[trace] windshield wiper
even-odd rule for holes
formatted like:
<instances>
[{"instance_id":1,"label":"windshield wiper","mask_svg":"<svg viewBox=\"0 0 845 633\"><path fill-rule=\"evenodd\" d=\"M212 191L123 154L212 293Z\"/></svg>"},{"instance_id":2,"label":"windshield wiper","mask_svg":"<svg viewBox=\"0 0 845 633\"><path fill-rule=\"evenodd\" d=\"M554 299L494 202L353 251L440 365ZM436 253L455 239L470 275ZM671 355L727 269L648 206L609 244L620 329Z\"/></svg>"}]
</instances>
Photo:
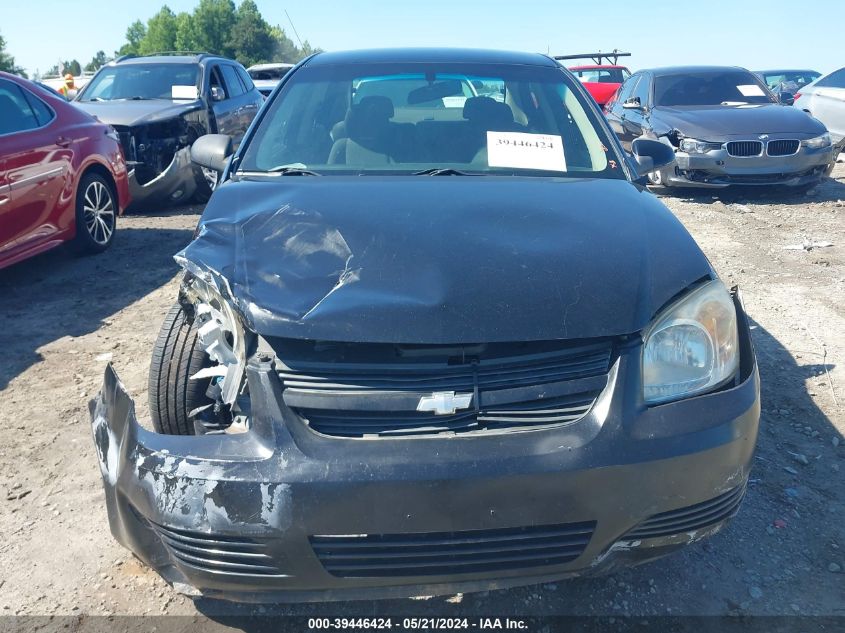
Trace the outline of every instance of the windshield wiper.
<instances>
[{"instance_id":1,"label":"windshield wiper","mask_svg":"<svg viewBox=\"0 0 845 633\"><path fill-rule=\"evenodd\" d=\"M481 174L474 174L456 169L452 168L429 168L421 171L413 172L412 175L442 176L464 176L483 175Z\"/></svg>"},{"instance_id":2,"label":"windshield wiper","mask_svg":"<svg viewBox=\"0 0 845 633\"><path fill-rule=\"evenodd\" d=\"M124 99L126 100L152 100L152 98L141 96L131 96L133 97L128 97Z\"/></svg>"},{"instance_id":3,"label":"windshield wiper","mask_svg":"<svg viewBox=\"0 0 845 633\"><path fill-rule=\"evenodd\" d=\"M267 170L268 173L275 173L280 175L307 176L321 176L322 174L308 169L303 165L281 165Z\"/></svg>"}]
</instances>

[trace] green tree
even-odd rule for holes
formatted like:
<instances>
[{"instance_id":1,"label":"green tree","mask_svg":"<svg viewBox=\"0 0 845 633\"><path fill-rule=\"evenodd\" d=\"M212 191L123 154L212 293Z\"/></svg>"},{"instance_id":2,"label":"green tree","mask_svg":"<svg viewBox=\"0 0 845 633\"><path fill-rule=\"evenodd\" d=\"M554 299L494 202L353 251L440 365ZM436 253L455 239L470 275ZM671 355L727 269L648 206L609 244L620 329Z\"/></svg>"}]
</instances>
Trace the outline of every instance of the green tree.
<instances>
[{"instance_id":1,"label":"green tree","mask_svg":"<svg viewBox=\"0 0 845 633\"><path fill-rule=\"evenodd\" d=\"M237 60L245 66L249 66L258 63L270 61L273 55L275 42L269 24L265 21L253 0L243 0L238 8L235 22L231 30L228 42L228 46Z\"/></svg>"},{"instance_id":2,"label":"green tree","mask_svg":"<svg viewBox=\"0 0 845 633\"><path fill-rule=\"evenodd\" d=\"M177 40L177 17L167 5L164 5L159 12L147 21L146 30L146 34L139 44L139 53L145 55L156 52L169 51L177 50L176 46Z\"/></svg>"},{"instance_id":3,"label":"green tree","mask_svg":"<svg viewBox=\"0 0 845 633\"><path fill-rule=\"evenodd\" d=\"M82 70L81 65L79 61L75 59L68 61L62 61L62 69L61 73L64 74L69 73L75 76L78 76L82 74Z\"/></svg>"},{"instance_id":4,"label":"green tree","mask_svg":"<svg viewBox=\"0 0 845 633\"><path fill-rule=\"evenodd\" d=\"M22 76L26 78L27 75L23 68L17 65L13 56L12 56L6 52L6 41L0 34L0 71L3 71Z\"/></svg>"},{"instance_id":5,"label":"green tree","mask_svg":"<svg viewBox=\"0 0 845 633\"><path fill-rule=\"evenodd\" d=\"M271 34L274 41L274 45L272 55L272 61L294 63L301 59L299 50L291 39L287 37L285 32L280 26L275 26L271 28Z\"/></svg>"},{"instance_id":6,"label":"green tree","mask_svg":"<svg viewBox=\"0 0 845 633\"><path fill-rule=\"evenodd\" d=\"M176 36L175 49L182 51L197 50L197 45L193 40L191 16L188 12L181 12L175 17L176 31Z\"/></svg>"},{"instance_id":7,"label":"green tree","mask_svg":"<svg viewBox=\"0 0 845 633\"><path fill-rule=\"evenodd\" d=\"M85 65L84 70L90 72L94 72L107 63L108 60L104 51L100 50L96 54L89 63Z\"/></svg>"},{"instance_id":8,"label":"green tree","mask_svg":"<svg viewBox=\"0 0 845 633\"><path fill-rule=\"evenodd\" d=\"M233 0L200 0L199 4L194 11L189 24L188 39L194 46L192 48L222 55L226 57L233 57L233 52L228 45L231 31L236 21L236 9Z\"/></svg>"},{"instance_id":9,"label":"green tree","mask_svg":"<svg viewBox=\"0 0 845 633\"><path fill-rule=\"evenodd\" d=\"M137 20L128 27L126 34L127 42L117 51L117 55L137 55L140 51L140 44L146 35L146 26L139 20Z\"/></svg>"}]
</instances>

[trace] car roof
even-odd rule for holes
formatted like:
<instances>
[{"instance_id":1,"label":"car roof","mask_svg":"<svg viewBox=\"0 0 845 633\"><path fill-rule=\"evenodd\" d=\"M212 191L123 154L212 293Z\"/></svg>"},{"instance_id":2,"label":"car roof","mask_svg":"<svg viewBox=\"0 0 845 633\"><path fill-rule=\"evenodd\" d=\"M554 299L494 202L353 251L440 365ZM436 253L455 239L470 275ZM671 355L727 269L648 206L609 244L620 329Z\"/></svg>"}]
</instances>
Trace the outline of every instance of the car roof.
<instances>
[{"instance_id":1,"label":"car roof","mask_svg":"<svg viewBox=\"0 0 845 633\"><path fill-rule=\"evenodd\" d=\"M559 67L557 63L548 56L538 53L513 52L496 50L450 48L387 48L334 52L320 52L307 60L308 66L375 63L489 63Z\"/></svg>"},{"instance_id":2,"label":"car roof","mask_svg":"<svg viewBox=\"0 0 845 633\"><path fill-rule=\"evenodd\" d=\"M119 65L152 63L163 64L176 64L197 63L211 59L234 62L219 56L206 53L198 53L196 54L173 55L169 54L138 56L125 56L110 63Z\"/></svg>"},{"instance_id":3,"label":"car roof","mask_svg":"<svg viewBox=\"0 0 845 633\"><path fill-rule=\"evenodd\" d=\"M662 67L647 69L642 69L656 76L663 76L681 74L689 74L707 72L731 72L738 71L751 72L744 68L737 66L712 66L706 65L694 66L676 66Z\"/></svg>"},{"instance_id":4,"label":"car roof","mask_svg":"<svg viewBox=\"0 0 845 633\"><path fill-rule=\"evenodd\" d=\"M286 68L291 68L296 64L280 62L278 63L268 63L256 64L251 66L246 69L248 70L268 70Z\"/></svg>"}]
</instances>

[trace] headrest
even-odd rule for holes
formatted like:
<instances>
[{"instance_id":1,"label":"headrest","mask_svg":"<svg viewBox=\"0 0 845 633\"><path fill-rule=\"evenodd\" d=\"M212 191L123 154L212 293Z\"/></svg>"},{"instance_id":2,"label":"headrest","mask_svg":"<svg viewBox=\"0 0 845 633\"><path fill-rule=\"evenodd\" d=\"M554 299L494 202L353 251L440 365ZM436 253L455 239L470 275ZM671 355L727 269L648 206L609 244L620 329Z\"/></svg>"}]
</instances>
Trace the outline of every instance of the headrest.
<instances>
[{"instance_id":1,"label":"headrest","mask_svg":"<svg viewBox=\"0 0 845 633\"><path fill-rule=\"evenodd\" d=\"M394 114L392 101L388 98L383 96L364 97L359 103L352 105L346 116L346 133L353 141L377 136L389 127L389 120Z\"/></svg>"},{"instance_id":2,"label":"headrest","mask_svg":"<svg viewBox=\"0 0 845 633\"><path fill-rule=\"evenodd\" d=\"M394 107L392 102L388 97L382 96L368 96L363 98L360 102L352 106L352 110L359 110L363 116L381 119L391 119L394 115Z\"/></svg>"},{"instance_id":3,"label":"headrest","mask_svg":"<svg viewBox=\"0 0 845 633\"><path fill-rule=\"evenodd\" d=\"M513 113L510 107L506 104L485 96L467 98L463 110L463 118L487 126L508 126L514 124Z\"/></svg>"}]
</instances>

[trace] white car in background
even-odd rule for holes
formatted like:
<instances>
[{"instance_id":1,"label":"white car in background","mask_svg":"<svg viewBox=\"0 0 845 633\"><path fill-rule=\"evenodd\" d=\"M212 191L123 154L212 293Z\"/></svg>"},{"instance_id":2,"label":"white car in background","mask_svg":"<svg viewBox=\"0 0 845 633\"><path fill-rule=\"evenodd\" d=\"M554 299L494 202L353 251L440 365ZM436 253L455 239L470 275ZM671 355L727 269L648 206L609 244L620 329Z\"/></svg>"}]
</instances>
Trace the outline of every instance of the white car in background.
<instances>
[{"instance_id":1,"label":"white car in background","mask_svg":"<svg viewBox=\"0 0 845 633\"><path fill-rule=\"evenodd\" d=\"M269 96L273 90L285 75L295 65L290 63L266 63L250 66L247 70L255 85L265 98Z\"/></svg>"},{"instance_id":2,"label":"white car in background","mask_svg":"<svg viewBox=\"0 0 845 633\"><path fill-rule=\"evenodd\" d=\"M823 123L830 133L834 144L839 144L840 152L845 151L845 67L822 77L801 89L795 96L794 106L805 111Z\"/></svg>"}]
</instances>

